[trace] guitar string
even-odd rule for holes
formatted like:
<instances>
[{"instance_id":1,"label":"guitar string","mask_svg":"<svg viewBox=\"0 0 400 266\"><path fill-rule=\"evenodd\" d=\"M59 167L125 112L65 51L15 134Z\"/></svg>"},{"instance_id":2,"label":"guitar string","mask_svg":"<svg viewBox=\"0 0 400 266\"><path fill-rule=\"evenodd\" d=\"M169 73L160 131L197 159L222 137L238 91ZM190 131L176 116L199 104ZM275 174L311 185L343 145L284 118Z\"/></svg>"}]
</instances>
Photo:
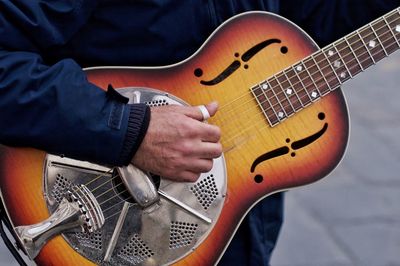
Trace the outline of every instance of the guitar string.
<instances>
[{"instance_id":1,"label":"guitar string","mask_svg":"<svg viewBox=\"0 0 400 266\"><path fill-rule=\"evenodd\" d=\"M127 190L126 188L120 192L115 194L113 197L106 200L99 204L100 205L101 205L109 201L110 200L111 200L117 196L119 196L126 192L128 192L128 188ZM154 183L155 187L159 187L159 186L161 182L161 180ZM128 198L127 196L127 200L131 199L134 200L132 196L130 194ZM127 201L123 199L117 203L116 204L116 205L122 202L123 202ZM116 186L115 187L119 186L119 185L123 184L122 182ZM114 190L112 189L114 188L110 189L108 190L110 191ZM115 206L114 204L113 206Z\"/></svg>"},{"instance_id":2,"label":"guitar string","mask_svg":"<svg viewBox=\"0 0 400 266\"><path fill-rule=\"evenodd\" d=\"M109 182L113 181L117 176L118 175L112 175L112 177L106 181L96 187L92 189L91 190L92 193L100 188L101 188ZM115 169L111 168L110 171ZM88 185L86 184L85 184L86 186Z\"/></svg>"},{"instance_id":3,"label":"guitar string","mask_svg":"<svg viewBox=\"0 0 400 266\"><path fill-rule=\"evenodd\" d=\"M110 169L110 170L101 174L84 185L86 185L86 186L90 184L96 180L104 176L108 173L109 173L114 169ZM396 16L396 19L391 21L388 24L384 23L384 26L378 29L374 29L374 30L379 31L380 29L389 27L390 31L393 28L389 25L400 18ZM115 176L98 186L92 190L90 191L94 191L105 185L113 180L119 176L117 175ZM227 140L230 141L235 138L239 135L253 127L258 125L253 125L242 130L237 134L229 139ZM101 205L105 203L119 195L126 192L127 190L125 189L107 200L106 200L99 204ZM384 42L392 39L396 40L392 30L392 34L387 34L392 37L390 37L383 41L379 41L383 44L380 45L385 49L383 45ZM358 67L359 65L354 59L356 58L353 59L348 62L351 63L357 63L354 67L349 65L349 69L353 69ZM95 197L97 198L102 196L111 191L113 191L113 188L112 188ZM337 41L343 41L344 38L350 38L351 36L355 37L356 33L352 33L352 34L343 38ZM361 46L360 48L367 51L367 52L360 55L368 55L368 50L365 47ZM125 201L126 200L122 200L117 203L107 209L107 210ZM375 34L372 30L371 34L369 34L363 37L364 38ZM347 54L343 56L343 58L352 53L351 48L351 44L350 46L350 53ZM219 109L221 109L227 107L227 105L233 103L231 102L227 104L226 104ZM264 125L263 127L258 130L262 130L267 127ZM320 52L327 48L325 47L317 52ZM305 87L306 87L313 84L312 83L308 83ZM379 52L372 55L376 55L383 51L378 51ZM281 77L283 77L281 73L285 71L285 70L280 72ZM338 53L344 50L343 48L342 50L338 50ZM318 69L318 71L311 74L311 75L316 73L320 71ZM389 14L385 15L388 16L393 15L389 13ZM123 183L121 183L114 187L117 187ZM397 44L394 42L389 45ZM302 60L303 61L308 58L310 57L310 56ZM293 84L293 86L299 84L299 81L297 84ZM238 99L242 97L245 97L241 95ZM287 105L283 107L289 107L289 105ZM349 48L346 45L345 49ZM361 62L366 62L366 59ZM325 67L330 67L329 64ZM257 115L262 113L263 112L259 112ZM367 25L363 27L367 27L369 25ZM362 29L363 28L358 29L361 31ZM354 44L357 42L353 42L352 44ZM335 43L334 43L330 45L335 45ZM332 79L328 81L333 81L333 79ZM359 50L360 49L356 49L355 51ZM319 61L318 63L322 62L323 61ZM320 79L315 82L322 80ZM358 44L360 42L358 41L357 41ZM248 110L246 109L245 113ZM323 69L325 68L321 68L321 70ZM298 98L302 99L301 97ZM236 101L237 99L233 100ZM107 217L108 218L111 216Z\"/></svg>"},{"instance_id":4,"label":"guitar string","mask_svg":"<svg viewBox=\"0 0 400 266\"><path fill-rule=\"evenodd\" d=\"M278 78L280 77L284 77L283 75L295 65L310 59L313 55L318 54L322 51L327 50L330 46L334 46L338 42L342 42L345 38L349 38L357 36L357 32L355 32L323 48L317 51L313 54L287 68L282 71L277 75L272 77ZM367 51L358 56L368 55L368 51L366 49L364 41L361 46L354 50L352 50L351 45L360 44L361 39L357 41L350 43L350 46L347 46L343 49L337 50L337 55L341 54L339 53L349 48L350 52L343 55L342 58L350 55L354 52L362 50L366 50ZM246 111L240 112L237 111L239 110L247 104L253 103L255 99L251 97L251 99L237 106L233 105L231 109L226 111L224 115L235 112L237 112L233 115L237 118L237 113L240 113L242 115L252 111L247 108L242 108ZM329 64L327 64L321 68L317 68L317 71L309 74L306 79L310 78L312 80L312 74L318 74L320 71L332 68L330 60L329 62L327 58L320 61L315 61L316 65L325 61ZM390 27L391 34L389 31L385 33L391 36L383 41L379 41L382 43L392 39L396 41L397 34L392 31L393 27ZM221 122L235 120L233 116L226 118L222 119L217 117L219 113L217 112L216 116L212 121ZM219 109L225 108L231 105L236 101L246 96L249 96L250 92L249 92L237 98L221 107ZM396 19L388 22L389 26L384 23L384 26L375 30L377 31L389 27L392 22L399 21L400 17L396 17ZM291 84L291 87L298 85L302 86L301 82L307 82L304 78L297 77L299 82ZM280 100L278 96L282 96L286 97L283 90L279 87L274 87L280 91L276 95L278 100ZM269 108L264 111L275 110L272 108L280 104L279 101L273 105ZM374 32L372 30L371 33L364 36L364 39L371 36L374 36ZM322 79L314 80L316 83L323 80L323 76ZM261 104L266 103L270 98L265 101L260 103ZM313 84L308 83L306 87ZM250 107L254 107L254 104L251 104ZM291 107L286 105L281 107ZM255 106L258 111L258 107L256 104ZM334 74L337 72L329 72ZM303 88L305 92L307 88ZM363 30L361 28L359 31ZM354 62L354 59L351 60ZM378 23L382 21L378 21ZM367 25L363 27L367 27ZM294 77L296 76L292 76L292 78ZM279 81L278 84L279 86Z\"/></svg>"},{"instance_id":5,"label":"guitar string","mask_svg":"<svg viewBox=\"0 0 400 266\"><path fill-rule=\"evenodd\" d=\"M122 209L121 211L119 211L111 215L107 216L104 220L105 221L114 216L120 213L121 213ZM113 205L108 208L107 209L107 210L111 209L115 207L119 204L121 204L121 202L125 202L124 200L120 200L119 202ZM76 189L74 191L76 192L78 190L82 192L80 193L86 194L83 192L82 191L80 187L76 187ZM121 192L117 194L112 197L111 199L114 198L119 195L123 193L124 192ZM100 210L104 213L106 211L104 210ZM101 206L104 202L99 204ZM118 186L123 183L121 183L116 186ZM128 208L132 207L130 206L132 205L128 206ZM104 201L106 202L109 200ZM131 195L130 197L132 198ZM97 198L96 199L97 201Z\"/></svg>"},{"instance_id":6,"label":"guitar string","mask_svg":"<svg viewBox=\"0 0 400 266\"><path fill-rule=\"evenodd\" d=\"M110 170L103 172L94 178L90 180L90 181L83 185L87 186L89 185L100 178L103 177L112 172L113 169L111 168Z\"/></svg>"},{"instance_id":7,"label":"guitar string","mask_svg":"<svg viewBox=\"0 0 400 266\"><path fill-rule=\"evenodd\" d=\"M114 191L114 189L115 189L122 185L123 184L122 182L114 186L111 185L111 188L105 191L100 194L95 196L95 197L97 200L101 197L108 193L109 192ZM98 204L101 206L104 202L104 201ZM110 197L112 198L108 198L108 200L110 200L114 197Z\"/></svg>"},{"instance_id":8,"label":"guitar string","mask_svg":"<svg viewBox=\"0 0 400 266\"><path fill-rule=\"evenodd\" d=\"M92 189L88 188L92 193L98 189L103 187L107 185L107 183L111 182L120 176L119 175L118 173L114 175L109 179L96 187ZM113 186L109 189L105 191L98 195L93 194L97 201L99 201L99 198L106 195L106 194L110 192L114 192L114 189L124 184L122 182L117 185ZM111 198L109 198L99 203L100 206L122 194L128 192L128 191L125 187L125 189L117 193L113 193ZM102 177L106 177L106 175L114 170L114 168L111 168L111 169L97 176L85 184L83 185L87 186L92 183L96 180ZM114 205L113 205L102 211L104 212L123 202L130 199L134 200L132 196L130 194L126 199L122 199ZM157 181L156 183L155 181L155 186L159 186L160 182L161 181ZM74 191L81 190L78 186Z\"/></svg>"},{"instance_id":9,"label":"guitar string","mask_svg":"<svg viewBox=\"0 0 400 266\"><path fill-rule=\"evenodd\" d=\"M252 103L251 105L247 105L249 106L243 110L245 111L240 112L239 111L240 115L245 115L253 111L258 111L257 115L259 114L263 114L263 110L259 111L259 106ZM358 52L361 48L365 52L359 55L360 57L365 55L369 55L370 50L366 50L366 48L362 48L365 46L360 46L359 49L353 50ZM361 64L358 64L357 60L353 55L353 59L352 59L348 62L348 66L349 65L353 63L356 63L356 67L360 66L360 71L363 71L360 65ZM386 39L380 42L383 44L388 41L395 40L396 40L393 35L394 34L389 34L390 36ZM314 84L310 78L311 82L312 83L310 83L303 79L302 81L305 83L304 87L311 87L309 86ZM301 100L309 98L308 94L307 94L301 97L299 96L296 96ZM239 107L243 107L247 104L254 101L254 99L252 99L248 101L239 106ZM380 54L379 53L383 52L383 50L379 50L377 53L373 52L372 57L373 57ZM393 45L397 45L398 46L396 42L393 42L385 48L387 49L393 46ZM367 63L372 58L368 57L366 60L363 60L359 63ZM336 75L331 75L334 77L331 79L329 79L328 83L337 79ZM313 81L316 83L320 82L318 81L323 81L324 77L323 77ZM291 107L290 102L289 105L282 105L282 109L289 107ZM343 58L347 56L352 54L351 50L349 54L343 55ZM330 64L327 64L326 67L327 68L331 68ZM235 132L231 135L235 136L237 135L237 132ZM272 107L268 108L264 111L269 111ZM265 101L260 103L260 105L266 102L267 102L267 100ZM232 139L233 138L229 135L228 139ZM210 122L216 121L217 119L213 120L210 120ZM281 94L285 92L281 91L283 92L276 95L283 95ZM272 106L276 106L280 103L279 102L276 104ZM246 127L241 127L241 129L246 129ZM319 71L312 73L313 74L320 72ZM233 111L235 111L239 110L239 108L235 108L237 109ZM300 83L298 83L293 85L293 87L298 84ZM244 120L248 121L248 117ZM321 67L321 70L326 69ZM224 125L228 125L231 123L228 123ZM223 119L226 120L232 120L230 119ZM352 70L354 70L354 67L352 67ZM344 70L348 72L345 68ZM285 101L289 102L288 100ZM332 89L333 90L337 88ZM237 114L236 117L237 119Z\"/></svg>"},{"instance_id":10,"label":"guitar string","mask_svg":"<svg viewBox=\"0 0 400 266\"><path fill-rule=\"evenodd\" d=\"M113 190L121 185L123 185L123 183L122 182L117 185L100 194L100 195L95 196L97 200L101 197L105 195L109 192L113 192L115 193L114 194L115 195L111 197L106 200L105 200L98 204L100 205L100 206L113 199L121 195L126 192L128 192L128 189L125 188L125 189L117 193L114 192L115 191ZM122 199L114 205L112 206L114 206L121 203L121 202L125 202L125 201L130 199L134 200L132 196L130 194L126 199ZM160 181L156 181L154 185L157 187L160 183ZM108 207L107 211L109 209ZM118 177L117 175L116 177Z\"/></svg>"},{"instance_id":11,"label":"guitar string","mask_svg":"<svg viewBox=\"0 0 400 266\"><path fill-rule=\"evenodd\" d=\"M98 189L103 187L107 185L107 183L111 182L120 176L118 175L120 174L112 175L111 177L101 184L94 188L89 188L89 185L99 179L99 178L106 177L107 174L111 173L114 169L115 168L111 168L111 169L100 174L83 185L86 186L97 200L102 196L111 191L115 188L122 184L122 182L119 184L104 192L103 192L99 195L94 195L93 191L94 192ZM81 191L80 187L73 187L72 189L74 192ZM124 190L117 194L117 196L127 191L128 190Z\"/></svg>"},{"instance_id":12,"label":"guitar string","mask_svg":"<svg viewBox=\"0 0 400 266\"><path fill-rule=\"evenodd\" d=\"M230 142L247 133L249 132L247 131L259 125L252 123L254 122L254 118L253 116L250 120L250 122L245 125L250 125L248 126L243 128L240 132L228 139L223 141L226 143ZM266 128L270 127L269 124L264 124L257 130L262 130ZM354 66L349 66L349 69L352 70L356 69L359 66L355 65L352 65ZM263 117L264 119L264 116L262 112L259 112L255 115L257 115L261 114ZM228 151L231 147L227 147ZM394 44L396 43L392 43L392 45ZM364 61L361 62L365 62L365 59ZM376 55L376 54L377 53L373 54Z\"/></svg>"},{"instance_id":13,"label":"guitar string","mask_svg":"<svg viewBox=\"0 0 400 266\"><path fill-rule=\"evenodd\" d=\"M353 32L346 36L332 43L317 51L303 59L298 61L297 63L293 64L282 71L281 70L277 77L283 77L281 72L285 72L287 70L291 69L291 67L304 61L321 52L322 51L327 50L327 48L331 46L335 46L336 44L345 40L345 38L349 38L358 36L358 33L366 29L371 24L366 24L368 25L365 25L361 28L354 32ZM394 15L394 13L398 13L397 10L393 10L393 11L389 13L382 17L388 23L384 23L384 26L377 29L376 31L389 27L390 30L387 32L391 32L392 34L389 33L389 35L393 35L393 30L392 32L393 29L390 24L399 20L400 18L399 14L396 15L398 15L395 19L390 21L386 20L386 16L387 17ZM234 102L246 96L248 96L248 94L243 94L237 98L225 104L219 108L220 110L225 108L232 104ZM372 30L371 32L363 37L364 39L367 37L374 36L374 32ZM360 42L361 40L354 42L350 43L350 46ZM343 50L347 48L348 47L344 47L344 49L338 50L337 49L338 53L343 51ZM300 82L296 82L298 83L292 84L295 85L301 85ZM345 55L343 56L345 57L351 54L351 52ZM315 74L319 71L311 73L310 74L310 75ZM321 61L316 61L317 64L323 62ZM374 23L376 24L383 21L378 21ZM304 82L304 79L300 80ZM249 102L253 101L253 99L249 101ZM329 67L329 64L326 66ZM373 25L372 22L371 25Z\"/></svg>"},{"instance_id":14,"label":"guitar string","mask_svg":"<svg viewBox=\"0 0 400 266\"><path fill-rule=\"evenodd\" d=\"M121 213L123 211L121 210L119 211L118 211L106 217L105 216L105 221ZM133 205L129 205L129 209L131 206ZM118 203L119 204L122 202Z\"/></svg>"},{"instance_id":15,"label":"guitar string","mask_svg":"<svg viewBox=\"0 0 400 266\"><path fill-rule=\"evenodd\" d=\"M104 213L111 209L115 208L115 207L121 203L126 202L125 200L122 200L118 202L113 205L112 205L107 208L101 211L103 211L103 213Z\"/></svg>"}]
</instances>

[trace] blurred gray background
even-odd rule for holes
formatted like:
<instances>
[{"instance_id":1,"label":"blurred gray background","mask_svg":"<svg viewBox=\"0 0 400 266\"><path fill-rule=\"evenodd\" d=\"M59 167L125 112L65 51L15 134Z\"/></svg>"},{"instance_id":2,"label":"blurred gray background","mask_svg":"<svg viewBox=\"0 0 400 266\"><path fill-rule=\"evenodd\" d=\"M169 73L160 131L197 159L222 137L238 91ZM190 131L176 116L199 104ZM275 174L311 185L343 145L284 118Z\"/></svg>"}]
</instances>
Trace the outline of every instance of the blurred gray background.
<instances>
[{"instance_id":1,"label":"blurred gray background","mask_svg":"<svg viewBox=\"0 0 400 266\"><path fill-rule=\"evenodd\" d=\"M286 193L285 212L285 221L272 261L271 266L400 266L400 163L400 72L400 53L396 53L347 83L342 87L347 97L351 119L351 133L347 152L338 168L323 180L309 186L296 189ZM17 265L4 245L0 239L0 265Z\"/></svg>"}]
</instances>

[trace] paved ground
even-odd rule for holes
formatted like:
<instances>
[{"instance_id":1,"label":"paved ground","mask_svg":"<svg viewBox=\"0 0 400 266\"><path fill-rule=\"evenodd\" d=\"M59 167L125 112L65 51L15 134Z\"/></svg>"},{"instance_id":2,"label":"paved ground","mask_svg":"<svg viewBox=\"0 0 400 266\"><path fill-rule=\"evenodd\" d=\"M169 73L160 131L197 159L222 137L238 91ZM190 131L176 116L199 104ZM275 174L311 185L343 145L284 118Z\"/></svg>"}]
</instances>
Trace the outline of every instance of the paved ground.
<instances>
[{"instance_id":1,"label":"paved ground","mask_svg":"<svg viewBox=\"0 0 400 266\"><path fill-rule=\"evenodd\" d=\"M322 181L307 187L297 189L287 193L286 202L286 218L280 239L272 260L272 266L400 266L400 163L400 96L400 52L361 75L343 88L347 96L351 117L351 135L348 150L342 162L334 172ZM0 265L16 265L0 239Z\"/></svg>"}]
</instances>

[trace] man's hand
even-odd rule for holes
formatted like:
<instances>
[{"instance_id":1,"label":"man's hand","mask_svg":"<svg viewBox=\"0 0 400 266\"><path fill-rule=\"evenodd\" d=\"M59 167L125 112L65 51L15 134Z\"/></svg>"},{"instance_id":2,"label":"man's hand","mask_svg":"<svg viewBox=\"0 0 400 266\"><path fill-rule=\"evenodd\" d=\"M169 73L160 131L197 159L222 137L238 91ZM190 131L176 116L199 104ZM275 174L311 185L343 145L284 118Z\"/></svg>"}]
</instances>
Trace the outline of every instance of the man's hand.
<instances>
[{"instance_id":1,"label":"man's hand","mask_svg":"<svg viewBox=\"0 0 400 266\"><path fill-rule=\"evenodd\" d=\"M221 135L220 130L217 126L208 124L203 122L203 115L198 107L177 106L169 105L170 106L154 107L151 110L151 118L148 130L138 150L132 160L132 163L143 170L159 175L172 180L181 182L186 181L193 182L197 180L201 173L210 171L212 169L213 159L219 157L222 153L222 147L219 141ZM217 103L213 102L205 106L212 117L218 109Z\"/></svg>"}]
</instances>

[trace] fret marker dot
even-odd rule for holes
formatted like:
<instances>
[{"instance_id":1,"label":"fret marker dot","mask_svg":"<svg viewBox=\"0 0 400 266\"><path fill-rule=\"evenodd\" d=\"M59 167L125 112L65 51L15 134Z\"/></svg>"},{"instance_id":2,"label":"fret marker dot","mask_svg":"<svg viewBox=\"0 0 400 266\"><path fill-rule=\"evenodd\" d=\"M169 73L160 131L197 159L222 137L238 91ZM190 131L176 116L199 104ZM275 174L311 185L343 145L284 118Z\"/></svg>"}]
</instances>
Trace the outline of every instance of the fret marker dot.
<instances>
[{"instance_id":1,"label":"fret marker dot","mask_svg":"<svg viewBox=\"0 0 400 266\"><path fill-rule=\"evenodd\" d=\"M316 98L318 94L316 93L318 92L313 91L311 94L312 98Z\"/></svg>"},{"instance_id":2,"label":"fret marker dot","mask_svg":"<svg viewBox=\"0 0 400 266\"><path fill-rule=\"evenodd\" d=\"M293 94L292 93L292 88L291 90L290 88L286 90L286 93L289 95Z\"/></svg>"},{"instance_id":3,"label":"fret marker dot","mask_svg":"<svg viewBox=\"0 0 400 266\"><path fill-rule=\"evenodd\" d=\"M400 25L397 25L395 29L397 31L395 32L400 32Z\"/></svg>"},{"instance_id":4,"label":"fret marker dot","mask_svg":"<svg viewBox=\"0 0 400 266\"><path fill-rule=\"evenodd\" d=\"M283 112L279 112L278 115L280 118L283 118L284 114Z\"/></svg>"},{"instance_id":5,"label":"fret marker dot","mask_svg":"<svg viewBox=\"0 0 400 266\"><path fill-rule=\"evenodd\" d=\"M372 41L369 41L368 45L372 48L375 47L376 43L374 40L370 40Z\"/></svg>"},{"instance_id":6,"label":"fret marker dot","mask_svg":"<svg viewBox=\"0 0 400 266\"><path fill-rule=\"evenodd\" d=\"M296 68L297 71L301 71L303 69L301 65L298 65Z\"/></svg>"},{"instance_id":7,"label":"fret marker dot","mask_svg":"<svg viewBox=\"0 0 400 266\"><path fill-rule=\"evenodd\" d=\"M331 50L329 50L328 53L329 56L331 56L335 53Z\"/></svg>"},{"instance_id":8,"label":"fret marker dot","mask_svg":"<svg viewBox=\"0 0 400 266\"><path fill-rule=\"evenodd\" d=\"M346 77L346 73L345 72L341 72L340 75L341 78L345 78Z\"/></svg>"},{"instance_id":9,"label":"fret marker dot","mask_svg":"<svg viewBox=\"0 0 400 266\"><path fill-rule=\"evenodd\" d=\"M262 87L262 89L266 90L267 88L268 90L268 85L267 84L263 84Z\"/></svg>"},{"instance_id":10,"label":"fret marker dot","mask_svg":"<svg viewBox=\"0 0 400 266\"><path fill-rule=\"evenodd\" d=\"M341 66L341 65L340 61L336 60L335 62L334 60L334 67L337 68Z\"/></svg>"}]
</instances>

